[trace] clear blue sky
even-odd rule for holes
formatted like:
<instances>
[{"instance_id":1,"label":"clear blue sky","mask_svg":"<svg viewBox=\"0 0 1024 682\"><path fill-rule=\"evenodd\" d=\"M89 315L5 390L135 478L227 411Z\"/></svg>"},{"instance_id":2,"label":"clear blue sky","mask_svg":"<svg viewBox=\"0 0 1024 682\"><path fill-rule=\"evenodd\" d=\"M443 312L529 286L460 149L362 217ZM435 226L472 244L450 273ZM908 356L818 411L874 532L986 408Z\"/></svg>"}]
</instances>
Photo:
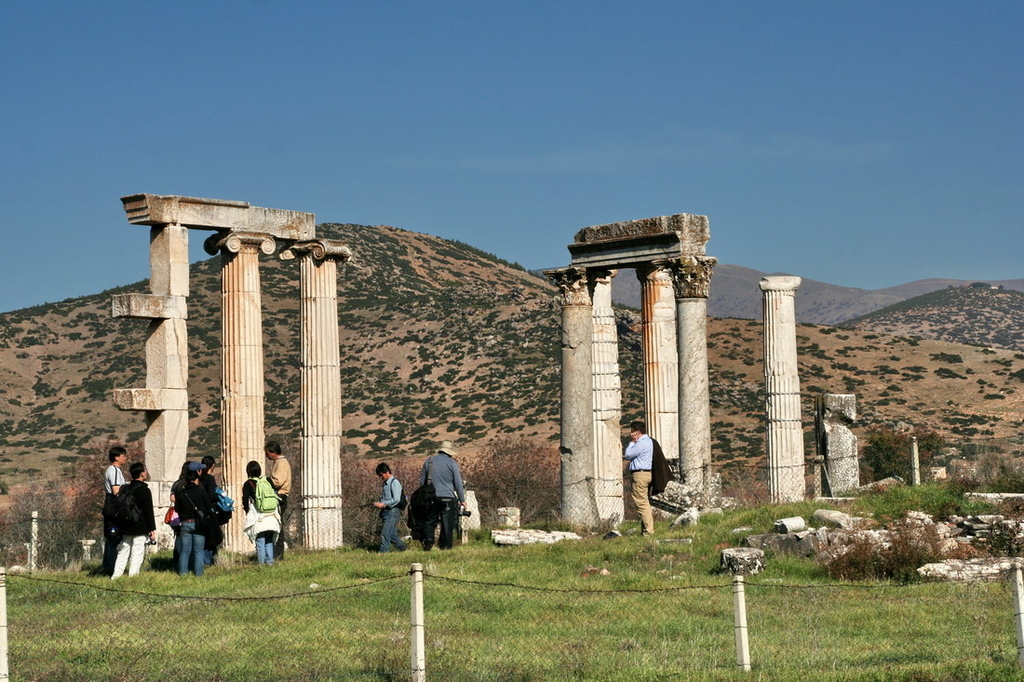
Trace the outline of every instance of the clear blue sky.
<instances>
[{"instance_id":1,"label":"clear blue sky","mask_svg":"<svg viewBox=\"0 0 1024 682\"><path fill-rule=\"evenodd\" d=\"M726 263L795 274L840 285L879 288L924 278L997 279L1024 278L1024 2L825 2L535 1L499 2L61 1L6 2L0 16L0 230L0 312L95 292L148 277L148 230L127 224L118 197L143 192L243 200L259 206L315 212L319 221L385 224L463 241L530 268L562 266L574 231L588 225L681 212L709 215L712 235L707 252ZM193 259L203 258L200 233L193 236Z\"/></svg>"}]
</instances>

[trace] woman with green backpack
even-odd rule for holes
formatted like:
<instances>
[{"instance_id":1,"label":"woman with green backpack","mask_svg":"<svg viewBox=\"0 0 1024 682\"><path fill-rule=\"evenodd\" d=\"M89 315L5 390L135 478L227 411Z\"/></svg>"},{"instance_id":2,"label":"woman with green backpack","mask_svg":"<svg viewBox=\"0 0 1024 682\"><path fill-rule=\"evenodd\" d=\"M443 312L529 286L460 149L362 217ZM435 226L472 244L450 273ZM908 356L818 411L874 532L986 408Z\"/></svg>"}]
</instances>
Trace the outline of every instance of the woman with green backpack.
<instances>
[{"instance_id":1,"label":"woman with green backpack","mask_svg":"<svg viewBox=\"0 0 1024 682\"><path fill-rule=\"evenodd\" d=\"M250 539L255 543L257 562L262 565L274 565L274 546L281 527L280 516L278 512L279 498L270 483L262 474L262 467L257 461L250 461L246 467L248 479L242 486L242 502L246 515L244 530Z\"/></svg>"}]
</instances>

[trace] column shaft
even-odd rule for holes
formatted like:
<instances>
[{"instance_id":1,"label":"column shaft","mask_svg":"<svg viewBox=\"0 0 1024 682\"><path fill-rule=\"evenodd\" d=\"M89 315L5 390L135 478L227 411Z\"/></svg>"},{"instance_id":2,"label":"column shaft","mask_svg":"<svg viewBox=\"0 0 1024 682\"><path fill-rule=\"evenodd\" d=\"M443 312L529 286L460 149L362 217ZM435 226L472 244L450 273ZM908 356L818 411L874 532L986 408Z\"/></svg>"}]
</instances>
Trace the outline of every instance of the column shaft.
<instances>
[{"instance_id":1,"label":"column shaft","mask_svg":"<svg viewBox=\"0 0 1024 682\"><path fill-rule=\"evenodd\" d=\"M766 391L767 453L769 497L774 502L800 501L804 499L806 486L805 479L799 379L797 365L795 308L794 295L801 282L800 277L776 276L763 278L759 284L763 294L764 326L764 359Z\"/></svg>"},{"instance_id":2,"label":"column shaft","mask_svg":"<svg viewBox=\"0 0 1024 682\"><path fill-rule=\"evenodd\" d=\"M679 353L677 338L677 316L671 274L665 267L652 266L638 269L637 274L641 283L642 341L644 372L644 392L648 433L660 443L665 455L671 461L680 457L679 434Z\"/></svg>"},{"instance_id":3,"label":"column shaft","mask_svg":"<svg viewBox=\"0 0 1024 682\"><path fill-rule=\"evenodd\" d=\"M605 274L599 274L595 279L593 299L593 367L594 393L594 463L596 475L596 497L598 514L601 521L616 526L624 516L621 449L621 393L618 354L618 335L611 295L611 281L615 272Z\"/></svg>"}]
</instances>

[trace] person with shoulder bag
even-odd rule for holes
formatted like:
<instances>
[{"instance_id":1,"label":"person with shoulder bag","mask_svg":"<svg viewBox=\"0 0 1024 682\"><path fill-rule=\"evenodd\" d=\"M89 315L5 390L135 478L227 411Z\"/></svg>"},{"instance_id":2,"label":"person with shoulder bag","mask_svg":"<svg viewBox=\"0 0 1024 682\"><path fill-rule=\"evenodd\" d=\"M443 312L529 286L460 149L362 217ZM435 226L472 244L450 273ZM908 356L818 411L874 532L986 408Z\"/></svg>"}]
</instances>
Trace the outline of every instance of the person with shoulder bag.
<instances>
[{"instance_id":1,"label":"person with shoulder bag","mask_svg":"<svg viewBox=\"0 0 1024 682\"><path fill-rule=\"evenodd\" d=\"M175 507L181 523L179 532L180 548L177 567L179 575L187 575L190 568L197 577L202 577L205 564L205 544L208 524L212 522L214 513L206 490L198 483L199 471L189 469L186 474L185 484L175 495Z\"/></svg>"},{"instance_id":2,"label":"person with shoulder bag","mask_svg":"<svg viewBox=\"0 0 1024 682\"><path fill-rule=\"evenodd\" d=\"M380 553L388 553L393 545L399 551L404 551L408 548L396 531L402 512L406 505L401 483L394 477L388 464L382 462L376 466L376 475L382 479L382 490L380 500L373 505L380 510L380 514L383 524L381 536Z\"/></svg>"},{"instance_id":3,"label":"person with shoulder bag","mask_svg":"<svg viewBox=\"0 0 1024 682\"><path fill-rule=\"evenodd\" d=\"M243 530L255 545L258 565L274 566L274 546L281 528L280 516L278 512L279 500L270 483L262 474L262 466L256 461L250 461L245 468L248 478L242 487L242 503L246 516Z\"/></svg>"}]
</instances>

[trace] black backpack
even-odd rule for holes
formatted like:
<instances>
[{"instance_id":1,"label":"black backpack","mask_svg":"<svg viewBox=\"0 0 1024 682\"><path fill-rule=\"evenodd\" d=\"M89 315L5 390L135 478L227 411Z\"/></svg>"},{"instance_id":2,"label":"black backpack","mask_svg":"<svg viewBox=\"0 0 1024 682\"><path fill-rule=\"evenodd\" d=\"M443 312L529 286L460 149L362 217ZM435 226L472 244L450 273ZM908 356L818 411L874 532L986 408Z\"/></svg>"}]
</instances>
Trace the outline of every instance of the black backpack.
<instances>
[{"instance_id":1,"label":"black backpack","mask_svg":"<svg viewBox=\"0 0 1024 682\"><path fill-rule=\"evenodd\" d=\"M134 492L135 484L129 484L121 487L118 493L115 497L114 510L114 521L120 526L126 526L138 523L142 518L142 513L138 506Z\"/></svg>"}]
</instances>

